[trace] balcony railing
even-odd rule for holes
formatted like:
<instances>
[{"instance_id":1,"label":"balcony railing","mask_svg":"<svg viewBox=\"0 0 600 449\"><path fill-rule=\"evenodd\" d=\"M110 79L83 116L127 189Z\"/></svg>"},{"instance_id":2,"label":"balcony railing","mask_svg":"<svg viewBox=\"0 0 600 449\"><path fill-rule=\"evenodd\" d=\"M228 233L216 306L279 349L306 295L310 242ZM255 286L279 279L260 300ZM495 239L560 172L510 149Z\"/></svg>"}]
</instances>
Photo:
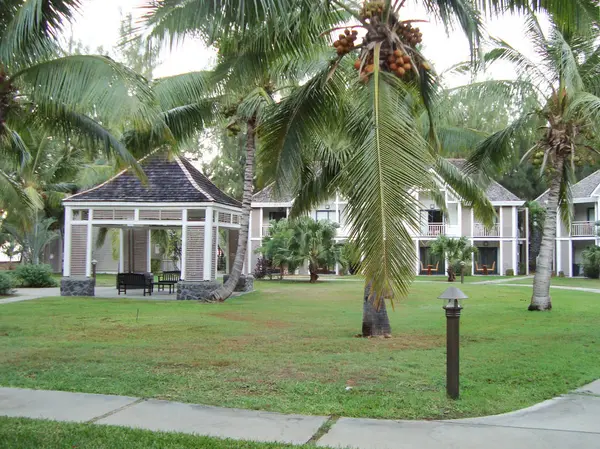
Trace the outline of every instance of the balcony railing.
<instances>
[{"instance_id":1,"label":"balcony railing","mask_svg":"<svg viewBox=\"0 0 600 449\"><path fill-rule=\"evenodd\" d=\"M500 237L499 226L500 225L496 224L489 228L486 228L483 224L479 223L474 223L473 233L474 233L473 237Z\"/></svg>"},{"instance_id":2,"label":"balcony railing","mask_svg":"<svg viewBox=\"0 0 600 449\"><path fill-rule=\"evenodd\" d=\"M428 223L423 225L421 231L421 235L425 236L436 237L440 235L446 235L446 227L444 223Z\"/></svg>"},{"instance_id":3,"label":"balcony railing","mask_svg":"<svg viewBox=\"0 0 600 449\"><path fill-rule=\"evenodd\" d=\"M580 221L578 222L572 222L571 227L571 236L579 237L584 236L596 236L596 227L595 222L589 221Z\"/></svg>"}]
</instances>

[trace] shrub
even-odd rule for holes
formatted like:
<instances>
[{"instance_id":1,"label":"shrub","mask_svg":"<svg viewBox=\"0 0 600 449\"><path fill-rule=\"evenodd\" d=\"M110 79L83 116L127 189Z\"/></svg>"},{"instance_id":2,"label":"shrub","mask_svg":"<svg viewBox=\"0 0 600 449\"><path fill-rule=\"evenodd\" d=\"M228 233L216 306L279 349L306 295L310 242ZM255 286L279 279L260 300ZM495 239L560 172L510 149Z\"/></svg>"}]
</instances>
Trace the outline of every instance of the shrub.
<instances>
[{"instance_id":1,"label":"shrub","mask_svg":"<svg viewBox=\"0 0 600 449\"><path fill-rule=\"evenodd\" d=\"M558 276L560 278L564 278L565 276L565 275L564 271L559 271Z\"/></svg>"},{"instance_id":2,"label":"shrub","mask_svg":"<svg viewBox=\"0 0 600 449\"><path fill-rule=\"evenodd\" d=\"M151 272L155 274L160 272L161 270L161 262L163 262L159 259L151 259Z\"/></svg>"},{"instance_id":3,"label":"shrub","mask_svg":"<svg viewBox=\"0 0 600 449\"><path fill-rule=\"evenodd\" d=\"M585 249L582 254L583 263L582 264L583 269L583 273L586 277L591 278L598 279L600 276L600 246L592 246Z\"/></svg>"},{"instance_id":4,"label":"shrub","mask_svg":"<svg viewBox=\"0 0 600 449\"><path fill-rule=\"evenodd\" d=\"M4 273L0 272L0 295L7 295L11 293L13 285L13 280L11 275L7 273Z\"/></svg>"},{"instance_id":5,"label":"shrub","mask_svg":"<svg viewBox=\"0 0 600 449\"><path fill-rule=\"evenodd\" d=\"M257 279L262 279L266 277L269 272L269 270L271 266L271 262L262 256L258 258L254 272L254 278Z\"/></svg>"},{"instance_id":6,"label":"shrub","mask_svg":"<svg viewBox=\"0 0 600 449\"><path fill-rule=\"evenodd\" d=\"M505 275L508 276L514 276L515 274L514 269L507 269Z\"/></svg>"},{"instance_id":7,"label":"shrub","mask_svg":"<svg viewBox=\"0 0 600 449\"><path fill-rule=\"evenodd\" d=\"M52 270L50 266L45 264L34 265L32 264L23 264L18 266L14 273L19 287L54 287L58 285L52 274Z\"/></svg>"}]
</instances>

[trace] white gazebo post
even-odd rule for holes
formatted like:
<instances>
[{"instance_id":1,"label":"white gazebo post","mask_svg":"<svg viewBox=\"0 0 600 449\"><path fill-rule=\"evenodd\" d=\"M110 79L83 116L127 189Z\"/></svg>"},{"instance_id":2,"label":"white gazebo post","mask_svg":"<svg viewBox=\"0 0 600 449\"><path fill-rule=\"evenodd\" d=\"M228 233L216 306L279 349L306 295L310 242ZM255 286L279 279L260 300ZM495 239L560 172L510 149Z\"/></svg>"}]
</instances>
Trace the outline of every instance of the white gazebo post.
<instances>
[{"instance_id":1,"label":"white gazebo post","mask_svg":"<svg viewBox=\"0 0 600 449\"><path fill-rule=\"evenodd\" d=\"M71 251L72 229L72 208L67 206L65 208L65 217L64 238L63 261L63 277L69 277L71 269Z\"/></svg>"},{"instance_id":2,"label":"white gazebo post","mask_svg":"<svg viewBox=\"0 0 600 449\"><path fill-rule=\"evenodd\" d=\"M86 257L85 276L89 278L92 276L92 266L91 264L92 260L93 238L93 233L92 218L93 210L88 208L87 234L86 241Z\"/></svg>"},{"instance_id":3,"label":"white gazebo post","mask_svg":"<svg viewBox=\"0 0 600 449\"><path fill-rule=\"evenodd\" d=\"M213 247L212 243L213 237L213 206L207 206L205 213L204 240L204 247L203 270L203 280L208 281L212 280L212 259Z\"/></svg>"},{"instance_id":4,"label":"white gazebo post","mask_svg":"<svg viewBox=\"0 0 600 449\"><path fill-rule=\"evenodd\" d=\"M187 240L188 228L187 224L188 214L188 210L183 208L182 213L182 231L181 254L180 267L181 273L180 278L185 281L186 273L187 249Z\"/></svg>"},{"instance_id":5,"label":"white gazebo post","mask_svg":"<svg viewBox=\"0 0 600 449\"><path fill-rule=\"evenodd\" d=\"M119 228L119 272L124 274L125 270L125 251L124 253L125 247L124 242L125 234L123 228Z\"/></svg>"},{"instance_id":6,"label":"white gazebo post","mask_svg":"<svg viewBox=\"0 0 600 449\"><path fill-rule=\"evenodd\" d=\"M149 274L151 271L151 258L152 254L151 249L151 230L149 227L147 230L147 263L146 270Z\"/></svg>"}]
</instances>

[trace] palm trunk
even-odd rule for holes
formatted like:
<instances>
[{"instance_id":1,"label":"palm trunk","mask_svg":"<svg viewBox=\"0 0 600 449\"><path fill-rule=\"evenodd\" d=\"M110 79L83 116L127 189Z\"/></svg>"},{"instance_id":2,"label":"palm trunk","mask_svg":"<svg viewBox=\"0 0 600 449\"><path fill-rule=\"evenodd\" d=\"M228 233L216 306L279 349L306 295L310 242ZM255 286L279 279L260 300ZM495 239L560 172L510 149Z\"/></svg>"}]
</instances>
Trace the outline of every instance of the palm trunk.
<instances>
[{"instance_id":1,"label":"palm trunk","mask_svg":"<svg viewBox=\"0 0 600 449\"><path fill-rule=\"evenodd\" d=\"M453 266L449 264L448 268L447 269L448 278L448 282L455 282L456 278L456 275Z\"/></svg>"},{"instance_id":2,"label":"palm trunk","mask_svg":"<svg viewBox=\"0 0 600 449\"><path fill-rule=\"evenodd\" d=\"M378 305L377 300L378 295L371 295L371 285L367 284L364 291L363 306L362 335L364 337L381 336L391 336L391 327L390 325L384 298L380 298Z\"/></svg>"},{"instance_id":3,"label":"palm trunk","mask_svg":"<svg viewBox=\"0 0 600 449\"><path fill-rule=\"evenodd\" d=\"M244 176L244 185L242 203L242 214L240 220L240 229L236 254L229 278L223 286L211 293L211 299L218 301L225 301L233 292L240 278L242 271L248 243L249 225L249 221L251 210L251 202L253 190L254 166L254 160L256 148L255 142L256 126L255 118L254 117L247 121L246 142L246 158ZM248 266L248 271L252 268Z\"/></svg>"},{"instance_id":4,"label":"palm trunk","mask_svg":"<svg viewBox=\"0 0 600 449\"><path fill-rule=\"evenodd\" d=\"M317 266L315 263L311 262L309 262L309 265L310 283L316 283L319 277L317 273Z\"/></svg>"},{"instance_id":5,"label":"palm trunk","mask_svg":"<svg viewBox=\"0 0 600 449\"><path fill-rule=\"evenodd\" d=\"M564 163L564 158L558 155L550 183L548 194L548 199L541 243L533 284L533 292L530 304L528 310L533 311L538 311L551 310L552 306L550 292L550 284L556 233L556 221L562 175Z\"/></svg>"}]
</instances>

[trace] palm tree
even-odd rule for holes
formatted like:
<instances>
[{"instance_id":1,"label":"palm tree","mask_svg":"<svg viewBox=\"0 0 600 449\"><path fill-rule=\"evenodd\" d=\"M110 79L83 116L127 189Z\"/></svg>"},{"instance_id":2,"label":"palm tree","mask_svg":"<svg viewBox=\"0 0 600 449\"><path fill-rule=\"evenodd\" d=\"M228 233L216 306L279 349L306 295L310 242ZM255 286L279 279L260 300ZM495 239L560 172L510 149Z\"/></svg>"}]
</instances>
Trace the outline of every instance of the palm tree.
<instances>
[{"instance_id":1,"label":"palm tree","mask_svg":"<svg viewBox=\"0 0 600 449\"><path fill-rule=\"evenodd\" d=\"M58 39L65 26L73 17L80 5L80 0L11 0L0 5L0 153L5 162L10 161L15 168L31 157L25 144L26 135L31 127L45 130L55 137L62 136L69 138L78 137L91 146L102 148L108 153L117 155L120 160L139 169L134 159L111 130L115 126L127 122L131 126L142 124L151 112L151 96L145 80L108 57L88 55L63 56L58 44ZM0 173L0 186L4 196L16 208L28 200L8 173L2 169Z\"/></svg>"},{"instance_id":2,"label":"palm tree","mask_svg":"<svg viewBox=\"0 0 600 449\"><path fill-rule=\"evenodd\" d=\"M338 225L326 220L315 220L310 217L305 216L291 222L292 232L289 242L289 250L299 265L308 262L308 268L310 276L310 282L314 283L319 279L318 270L323 267L327 268L332 266L339 260L339 246L334 240Z\"/></svg>"},{"instance_id":3,"label":"palm tree","mask_svg":"<svg viewBox=\"0 0 600 449\"><path fill-rule=\"evenodd\" d=\"M598 45L598 30L595 26L586 34L564 33L554 24L548 34L543 32L535 16L530 14L527 23L527 33L535 48L537 61L533 61L503 41L496 41L497 47L487 54L486 58L490 63L500 60L506 60L515 64L521 76L517 82L520 88L536 92L538 101L535 105L513 121L508 127L494 134L480 144L470 159L471 171L479 171L492 177L507 168L514 156L516 139L523 136L529 137L531 141L523 159L532 157L541 161L541 172L547 183L545 220L529 310L550 310L552 306L549 288L552 269L553 248L555 244L557 214L559 210L564 223L570 223L571 205L570 186L574 178L575 163L581 152L599 153L596 149L600 118L600 85L597 80L600 69L600 49Z\"/></svg>"},{"instance_id":4,"label":"palm tree","mask_svg":"<svg viewBox=\"0 0 600 449\"><path fill-rule=\"evenodd\" d=\"M447 274L448 272L448 282L454 282L456 279L456 272L458 268L459 272L465 264L471 262L473 255L477 253L477 248L471 245L468 239L464 236L457 239L444 236L438 236L431 244L430 248L432 253L448 261Z\"/></svg>"},{"instance_id":5,"label":"palm tree","mask_svg":"<svg viewBox=\"0 0 600 449\"><path fill-rule=\"evenodd\" d=\"M419 50L420 33L409 21L397 19L404 2L366 2L363 9L343 0L318 2L302 0L264 1L229 1L173 0L168 2L152 2L147 18L154 36L176 40L187 34L202 35L210 44L233 33L252 46L254 53L267 60L288 51L313 63L305 70L306 82L286 95L260 127L261 142L260 161L278 181L277 188L294 186L300 194L296 213L339 189L349 200L348 211L353 236L363 255L362 271L366 274L365 316L375 317L364 327L366 335L381 333L386 320L376 316L384 310L384 299L407 293L413 273L414 250L408 229L417 225L417 202L410 192L416 187L437 192L430 168L434 167L474 208L477 216L483 219L490 208L473 181L464 178L455 168L438 157L432 115L427 139L422 137L412 109L415 105L430 109L435 97L436 80L430 63L424 60ZM480 39L480 23L472 2L464 0L423 0L422 4L448 27L457 22L465 32L474 54ZM489 0L476 2L488 11L529 6L558 8L567 23L583 17L580 6L590 7L590 0L570 1ZM329 36L332 27L347 25L351 20L368 31L360 47L351 29L333 43ZM336 46L325 61L316 50L328 44ZM256 67L240 55L240 74ZM354 62L360 75L351 69ZM348 61L347 54L358 61ZM335 151L327 143L334 143Z\"/></svg>"},{"instance_id":6,"label":"palm tree","mask_svg":"<svg viewBox=\"0 0 600 449\"><path fill-rule=\"evenodd\" d=\"M56 220L53 218L46 218L41 212L33 212L34 217L29 220L32 224L30 227L22 227L17 220L16 224L9 219L15 216L11 214L7 220L3 221L2 226L2 231L12 236L21 249L22 260L26 263L33 264L40 264L43 252L47 245L56 240L59 236L59 231L53 230Z\"/></svg>"}]
</instances>

